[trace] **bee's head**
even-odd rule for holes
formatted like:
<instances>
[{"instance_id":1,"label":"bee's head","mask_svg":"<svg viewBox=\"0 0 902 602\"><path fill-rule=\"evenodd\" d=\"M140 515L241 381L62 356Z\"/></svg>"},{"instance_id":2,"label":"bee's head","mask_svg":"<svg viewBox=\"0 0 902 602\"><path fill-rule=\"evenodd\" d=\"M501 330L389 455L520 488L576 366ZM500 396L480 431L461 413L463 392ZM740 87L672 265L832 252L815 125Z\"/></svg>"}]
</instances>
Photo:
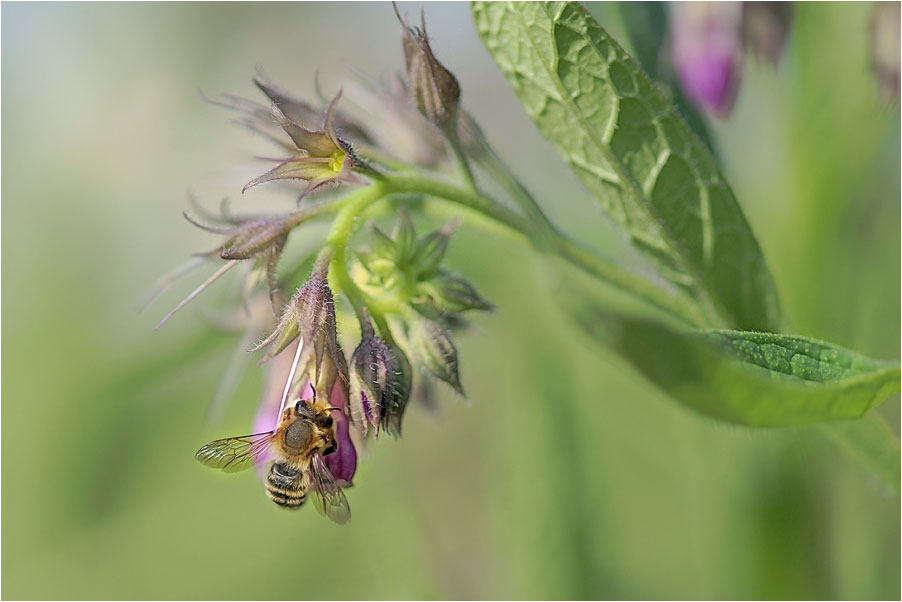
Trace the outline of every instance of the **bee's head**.
<instances>
[{"instance_id":1,"label":"bee's head","mask_svg":"<svg viewBox=\"0 0 902 602\"><path fill-rule=\"evenodd\" d=\"M316 414L310 404L307 400L299 399L294 406L294 412L295 416L300 417L311 419L315 418Z\"/></svg>"}]
</instances>

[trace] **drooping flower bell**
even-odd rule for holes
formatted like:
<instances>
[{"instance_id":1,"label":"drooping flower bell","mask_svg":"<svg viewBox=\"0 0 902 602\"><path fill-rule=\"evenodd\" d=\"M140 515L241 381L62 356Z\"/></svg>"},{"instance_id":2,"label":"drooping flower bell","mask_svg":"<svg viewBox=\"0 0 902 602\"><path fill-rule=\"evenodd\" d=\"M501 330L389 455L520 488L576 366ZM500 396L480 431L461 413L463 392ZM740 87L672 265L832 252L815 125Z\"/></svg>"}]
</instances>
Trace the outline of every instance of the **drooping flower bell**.
<instances>
[{"instance_id":1,"label":"drooping flower bell","mask_svg":"<svg viewBox=\"0 0 902 602\"><path fill-rule=\"evenodd\" d=\"M725 2L721 3L687 2L673 4L671 10L672 61L682 88L693 103L721 118L726 117L731 112L739 86L743 53L742 18L742 7L740 3Z\"/></svg>"},{"instance_id":2,"label":"drooping flower bell","mask_svg":"<svg viewBox=\"0 0 902 602\"><path fill-rule=\"evenodd\" d=\"M348 365L337 338L334 299L327 280L327 272L331 253L323 253L315 264L310 278L295 294L286 306L279 323L270 335L258 344L254 350L271 345L261 363L286 356L284 352L296 341L294 358L283 397L312 399L314 386L318 394L316 402L325 408L332 408L330 412L334 423L337 450L325 457L326 464L342 486L350 486L356 467L356 450L350 437L348 400L349 390ZM288 395L297 380L301 382L298 394ZM295 367L299 376L295 378Z\"/></svg>"},{"instance_id":3,"label":"drooping flower bell","mask_svg":"<svg viewBox=\"0 0 902 602\"><path fill-rule=\"evenodd\" d=\"M313 132L301 126L285 115L279 103L274 101L272 105L272 114L284 131L290 138L295 147L294 156L281 161L277 166L266 173L250 181L243 190L247 189L262 183L277 180L302 180L307 182L307 186L298 198L298 202L309 193L327 184L339 184L345 182L364 183L363 179L356 175L353 170L362 164L349 143L340 138L335 129L335 115L337 103L341 96L340 90L329 104L322 130Z\"/></svg>"}]
</instances>

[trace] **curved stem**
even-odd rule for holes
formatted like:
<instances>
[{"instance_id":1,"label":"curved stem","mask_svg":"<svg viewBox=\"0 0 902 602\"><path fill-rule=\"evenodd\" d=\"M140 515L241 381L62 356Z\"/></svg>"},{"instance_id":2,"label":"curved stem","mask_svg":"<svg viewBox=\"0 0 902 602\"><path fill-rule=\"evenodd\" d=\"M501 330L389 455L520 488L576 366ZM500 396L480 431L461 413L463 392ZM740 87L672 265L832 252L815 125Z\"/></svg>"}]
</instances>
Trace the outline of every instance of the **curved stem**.
<instances>
[{"instance_id":1,"label":"curved stem","mask_svg":"<svg viewBox=\"0 0 902 602\"><path fill-rule=\"evenodd\" d=\"M476 160L500 185L504 189L526 214L547 231L559 234L556 229L533 196L507 166L487 140L478 125L470 117L469 126L471 131L482 152L476 154Z\"/></svg>"},{"instance_id":2,"label":"curved stem","mask_svg":"<svg viewBox=\"0 0 902 602\"><path fill-rule=\"evenodd\" d=\"M387 192L412 192L426 194L468 207L508 227L590 275L644 300L648 303L693 326L701 326L707 323L697 306L685 298L672 294L649 281L635 275L598 256L553 230L538 227L530 220L487 196L417 174L394 174L382 182Z\"/></svg>"},{"instance_id":3,"label":"curved stem","mask_svg":"<svg viewBox=\"0 0 902 602\"><path fill-rule=\"evenodd\" d=\"M467 157L462 148L459 137L456 132L456 124L444 134L464 181L469 189L478 193L478 187Z\"/></svg>"},{"instance_id":4,"label":"curved stem","mask_svg":"<svg viewBox=\"0 0 902 602\"><path fill-rule=\"evenodd\" d=\"M368 307L374 315L394 310L394 306L388 306L371 297L361 290L350 276L347 265L347 241L370 207L390 193L386 180L376 182L351 194L345 199L346 203L337 216L327 237L327 242L333 253L331 264L333 279L337 289L345 294L360 320L363 316L363 307Z\"/></svg>"},{"instance_id":5,"label":"curved stem","mask_svg":"<svg viewBox=\"0 0 902 602\"><path fill-rule=\"evenodd\" d=\"M353 195L322 202L300 209L291 215L288 221L289 227L293 228L310 219L323 215L336 212L347 204Z\"/></svg>"}]
</instances>

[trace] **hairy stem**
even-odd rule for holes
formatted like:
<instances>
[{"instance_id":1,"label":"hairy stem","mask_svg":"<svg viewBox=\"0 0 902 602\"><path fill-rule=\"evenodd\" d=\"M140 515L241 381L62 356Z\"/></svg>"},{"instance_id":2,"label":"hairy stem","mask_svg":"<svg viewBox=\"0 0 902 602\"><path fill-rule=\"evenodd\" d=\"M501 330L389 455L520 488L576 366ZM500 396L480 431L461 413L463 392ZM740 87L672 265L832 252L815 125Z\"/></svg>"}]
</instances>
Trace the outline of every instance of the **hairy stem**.
<instances>
[{"instance_id":1,"label":"hairy stem","mask_svg":"<svg viewBox=\"0 0 902 602\"><path fill-rule=\"evenodd\" d=\"M456 125L454 129L449 129L445 134L446 139L464 180L468 188L474 192L478 192L478 188L468 159L462 148L459 137L456 132Z\"/></svg>"},{"instance_id":2,"label":"hairy stem","mask_svg":"<svg viewBox=\"0 0 902 602\"><path fill-rule=\"evenodd\" d=\"M696 305L686 298L673 294L658 286L619 267L563 236L555 230L537 226L529 219L482 194L417 174L406 173L392 175L382 182L386 193L418 193L440 198L469 208L507 226L540 247L548 250L586 273L642 300L693 326L704 326L707 321Z\"/></svg>"},{"instance_id":3,"label":"hairy stem","mask_svg":"<svg viewBox=\"0 0 902 602\"><path fill-rule=\"evenodd\" d=\"M327 238L328 247L334 252L331 262L331 271L336 288L345 294L359 319L363 319L363 308L368 307L373 315L395 310L394 304L372 298L360 289L350 276L347 265L347 243L354 230L359 224L370 207L391 192L384 181L378 181L345 197L345 204L337 215Z\"/></svg>"}]
</instances>

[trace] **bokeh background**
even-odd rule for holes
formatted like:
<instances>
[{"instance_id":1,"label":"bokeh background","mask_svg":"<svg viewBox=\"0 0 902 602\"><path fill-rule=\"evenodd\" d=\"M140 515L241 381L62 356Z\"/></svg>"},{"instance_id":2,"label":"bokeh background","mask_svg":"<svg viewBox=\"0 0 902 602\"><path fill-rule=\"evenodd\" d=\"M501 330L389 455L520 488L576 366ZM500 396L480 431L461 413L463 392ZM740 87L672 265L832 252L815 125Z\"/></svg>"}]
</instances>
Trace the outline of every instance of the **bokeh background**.
<instances>
[{"instance_id":1,"label":"bokeh background","mask_svg":"<svg viewBox=\"0 0 902 602\"><path fill-rule=\"evenodd\" d=\"M239 210L292 205L293 197L262 187L241 195L240 187L261 170L250 158L266 146L229 122L231 114L202 102L197 91L257 96L250 79L258 65L283 86L312 97L315 72L331 94L354 67L386 78L402 66L398 26L389 4L149 4L2 4L2 489L2 596L7 599L74 598L378 598L898 598L900 594L900 501L865 470L808 430L750 430L714 423L679 406L578 330L559 308L567 290L555 286L554 267L514 239L491 237L466 226L457 233L448 260L499 307L458 340L467 402L440 388L438 414L411 407L402 440L381 440L366 451L349 497L355 518L349 527L334 526L311 510L287 515L268 502L253 474L227 476L202 468L191 456L208 439L247 432L261 392L260 369L248 369L220 422L205 422L205 410L233 356L240 337L216 332L202 319L201 308L232 292L223 282L157 332L154 323L204 276L196 272L141 314L137 303L158 276L216 242L181 219L188 188L209 206L228 195ZM844 344L877 358L898 359L900 339L900 130L898 106L880 101L868 67L869 4L800 4L779 70L748 60L733 116L709 124L723 165L769 260L794 331ZM460 78L466 106L563 229L611 254L622 253L623 244L524 114L472 29L467 3L429 3L426 10L437 56ZM622 39L622 20L616 6L591 6L601 23ZM898 429L898 396L880 409ZM314 225L298 244L316 246L324 230ZM419 5L401 6L413 17Z\"/></svg>"}]
</instances>

